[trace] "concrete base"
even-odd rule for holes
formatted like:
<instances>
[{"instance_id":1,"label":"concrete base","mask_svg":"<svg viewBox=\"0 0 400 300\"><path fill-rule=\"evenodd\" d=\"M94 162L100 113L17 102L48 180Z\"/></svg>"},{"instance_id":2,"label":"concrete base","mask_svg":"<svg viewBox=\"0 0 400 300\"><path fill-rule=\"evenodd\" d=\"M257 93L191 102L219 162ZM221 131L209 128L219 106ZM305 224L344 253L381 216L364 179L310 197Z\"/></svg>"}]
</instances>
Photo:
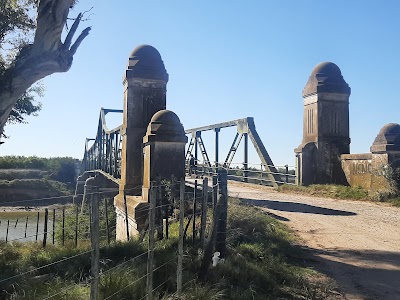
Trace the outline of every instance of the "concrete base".
<instances>
[{"instance_id":1,"label":"concrete base","mask_svg":"<svg viewBox=\"0 0 400 300\"><path fill-rule=\"evenodd\" d=\"M127 230L126 215L128 218L128 224L129 236L132 237L136 236L142 231L146 229L146 225L148 216L148 210L149 206L147 201L143 200L141 196L124 196L123 194L119 194L114 197L114 204L116 212L116 240L127 241ZM126 210L125 207L125 200L126 198Z\"/></svg>"}]
</instances>

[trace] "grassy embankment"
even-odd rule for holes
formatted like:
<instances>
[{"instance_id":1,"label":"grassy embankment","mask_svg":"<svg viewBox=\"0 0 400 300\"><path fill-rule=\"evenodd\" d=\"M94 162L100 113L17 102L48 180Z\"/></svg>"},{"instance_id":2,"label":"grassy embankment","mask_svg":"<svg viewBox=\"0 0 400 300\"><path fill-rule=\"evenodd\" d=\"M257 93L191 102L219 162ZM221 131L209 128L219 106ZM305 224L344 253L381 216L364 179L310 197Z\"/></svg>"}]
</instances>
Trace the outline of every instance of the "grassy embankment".
<instances>
[{"instance_id":1,"label":"grassy embankment","mask_svg":"<svg viewBox=\"0 0 400 300\"><path fill-rule=\"evenodd\" d=\"M73 191L75 171L75 159L66 157L48 158L13 156L0 157L0 203L24 200L45 198L61 196L69 194Z\"/></svg>"},{"instance_id":2,"label":"grassy embankment","mask_svg":"<svg viewBox=\"0 0 400 300\"><path fill-rule=\"evenodd\" d=\"M338 199L363 200L388 203L394 206L400 207L400 197L386 197L379 193L369 193L367 190L360 187L355 187L335 185L318 185L302 186L286 185L282 185L277 188L278 192L290 193L294 193L304 195L308 195Z\"/></svg>"},{"instance_id":3,"label":"grassy embankment","mask_svg":"<svg viewBox=\"0 0 400 300\"><path fill-rule=\"evenodd\" d=\"M225 262L210 270L206 283L195 279L200 265L201 253L198 248L192 248L189 240L187 241L184 259L184 292L179 298L174 294L176 287L177 222L170 227L170 239L158 242L155 254L155 265L159 266L166 262L169 262L154 273L154 287L164 283L157 291L157 299L210 299L325 299L331 288L330 283L319 281L320 275L305 266L306 255L303 250L294 245L294 238L286 226L255 208L241 205L235 200L230 199L227 240L229 254ZM42 299L49 295L56 294L68 285L68 289L51 299L88 299L90 290L88 282L90 266L89 254L38 270L8 283L0 283L0 299ZM101 268L105 274L100 277L100 299L104 299L116 292L121 291L110 299L141 299L145 294L146 278L139 280L146 272L147 253L133 262L127 260L147 251L146 242L142 243L135 240L128 243L116 242L109 246L101 249ZM53 246L43 250L38 243L0 246L0 280L82 252L88 249L82 242L79 248ZM110 272L105 271L118 265L121 265Z\"/></svg>"}]
</instances>

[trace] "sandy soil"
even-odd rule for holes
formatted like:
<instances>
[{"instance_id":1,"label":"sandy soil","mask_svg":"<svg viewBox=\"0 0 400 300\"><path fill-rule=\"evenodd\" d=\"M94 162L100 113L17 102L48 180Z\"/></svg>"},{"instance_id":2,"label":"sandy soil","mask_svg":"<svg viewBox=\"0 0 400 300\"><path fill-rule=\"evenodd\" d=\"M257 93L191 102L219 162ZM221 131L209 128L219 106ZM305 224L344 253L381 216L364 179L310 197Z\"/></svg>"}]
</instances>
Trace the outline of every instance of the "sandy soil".
<instances>
[{"instance_id":1,"label":"sandy soil","mask_svg":"<svg viewBox=\"0 0 400 300\"><path fill-rule=\"evenodd\" d=\"M229 196L236 196L267 211L272 215L286 223L299 235L315 260L314 267L318 270L336 280L344 299L387 299L393 300L400 299L400 209L395 207L367 202L331 199L279 193L272 189L233 183L229 182L228 187Z\"/></svg>"}]
</instances>

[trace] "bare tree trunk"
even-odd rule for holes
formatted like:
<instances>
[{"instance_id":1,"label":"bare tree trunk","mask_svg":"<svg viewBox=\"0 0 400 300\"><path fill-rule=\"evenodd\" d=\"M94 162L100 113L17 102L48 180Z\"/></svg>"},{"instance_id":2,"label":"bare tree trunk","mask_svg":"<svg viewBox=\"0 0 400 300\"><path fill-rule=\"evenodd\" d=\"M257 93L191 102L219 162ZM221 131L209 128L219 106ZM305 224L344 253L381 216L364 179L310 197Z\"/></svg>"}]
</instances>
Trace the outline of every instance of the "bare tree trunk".
<instances>
[{"instance_id":1,"label":"bare tree trunk","mask_svg":"<svg viewBox=\"0 0 400 300\"><path fill-rule=\"evenodd\" d=\"M53 73L68 71L72 65L73 57L84 38L88 35L91 28L89 27L83 30L72 45L72 41L82 17L82 13L78 15L70 29L63 44L61 38L62 31L66 23L70 8L75 0L40 0L37 9L37 26L33 44L23 47L13 63L4 73L0 75L0 137L3 132L6 122L13 107L17 101L30 86L39 80Z\"/></svg>"}]
</instances>

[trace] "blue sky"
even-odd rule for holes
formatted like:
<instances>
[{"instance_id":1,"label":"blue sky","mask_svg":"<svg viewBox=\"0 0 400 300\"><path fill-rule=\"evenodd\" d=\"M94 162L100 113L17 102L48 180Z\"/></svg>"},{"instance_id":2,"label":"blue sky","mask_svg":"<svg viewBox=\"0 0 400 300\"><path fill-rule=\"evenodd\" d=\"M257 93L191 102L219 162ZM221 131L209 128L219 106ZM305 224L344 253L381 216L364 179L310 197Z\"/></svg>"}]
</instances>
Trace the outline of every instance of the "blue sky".
<instances>
[{"instance_id":1,"label":"blue sky","mask_svg":"<svg viewBox=\"0 0 400 300\"><path fill-rule=\"evenodd\" d=\"M131 1L107 1L81 0L70 16L93 6L92 15L82 26L92 26L91 32L76 54L72 68L68 73L56 74L45 78L46 94L42 99L43 109L38 117L30 117L28 125L8 125L5 133L11 136L0 148L0 155L70 156L79 158L83 156L85 138L95 136L100 107L123 108L122 77L130 51L140 44L149 44L157 48L161 54L170 77L167 95L167 108L177 113L186 129L250 116L254 117L257 130L275 165L294 164L294 149L301 143L303 104L301 93L314 66L323 61L332 61L340 67L344 78L353 91L350 97L350 121L351 153L369 153L369 148L381 127L390 122L400 123L398 112L399 108L400 60L400 1L363 1L359 0L313 1L278 0L230 1ZM234 133L228 130L221 141L227 149ZM251 151L249 160L255 163L259 161ZM239 152L237 162L243 161ZM113 120L114 126L122 122Z\"/></svg>"}]
</instances>

